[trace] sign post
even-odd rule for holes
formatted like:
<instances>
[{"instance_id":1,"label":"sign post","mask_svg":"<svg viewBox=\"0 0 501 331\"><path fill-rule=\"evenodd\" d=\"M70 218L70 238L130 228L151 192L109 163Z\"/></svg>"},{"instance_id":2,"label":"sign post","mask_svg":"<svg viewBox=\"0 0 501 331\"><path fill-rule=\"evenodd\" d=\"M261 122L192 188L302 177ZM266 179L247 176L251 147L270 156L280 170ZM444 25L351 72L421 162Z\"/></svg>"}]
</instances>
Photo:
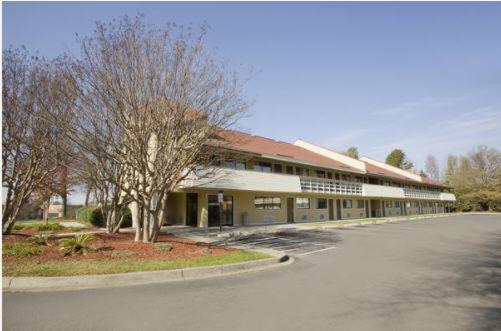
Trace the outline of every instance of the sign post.
<instances>
[{"instance_id":1,"label":"sign post","mask_svg":"<svg viewBox=\"0 0 501 331\"><path fill-rule=\"evenodd\" d=\"M224 200L223 191L219 191L217 197L218 195L219 211L219 227L221 233L222 231L222 226L223 208L223 204Z\"/></svg>"}]
</instances>

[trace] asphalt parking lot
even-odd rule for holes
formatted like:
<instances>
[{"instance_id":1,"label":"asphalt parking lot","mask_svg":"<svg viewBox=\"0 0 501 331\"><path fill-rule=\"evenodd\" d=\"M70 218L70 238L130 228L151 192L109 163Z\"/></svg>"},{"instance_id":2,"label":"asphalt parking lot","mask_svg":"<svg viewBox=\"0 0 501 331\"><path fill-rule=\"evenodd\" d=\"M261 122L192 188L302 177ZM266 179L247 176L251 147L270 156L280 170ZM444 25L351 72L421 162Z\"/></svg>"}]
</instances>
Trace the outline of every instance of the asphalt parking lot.
<instances>
[{"instance_id":1,"label":"asphalt parking lot","mask_svg":"<svg viewBox=\"0 0 501 331\"><path fill-rule=\"evenodd\" d=\"M324 229L320 230L286 230L274 233L262 233L246 235L226 240L224 244L244 247L250 249L271 249L279 251L292 256L300 256L336 248L336 244L340 241L339 231Z\"/></svg>"},{"instance_id":2,"label":"asphalt parking lot","mask_svg":"<svg viewBox=\"0 0 501 331\"><path fill-rule=\"evenodd\" d=\"M285 231L280 234L262 234L232 239L250 245L285 250L311 252L323 245L337 248L297 257L294 263L277 268L204 279L125 287L72 291L3 293L3 330L206 330L210 331L299 330L438 330L442 331L501 330L501 215L465 215L335 230Z\"/></svg>"}]
</instances>

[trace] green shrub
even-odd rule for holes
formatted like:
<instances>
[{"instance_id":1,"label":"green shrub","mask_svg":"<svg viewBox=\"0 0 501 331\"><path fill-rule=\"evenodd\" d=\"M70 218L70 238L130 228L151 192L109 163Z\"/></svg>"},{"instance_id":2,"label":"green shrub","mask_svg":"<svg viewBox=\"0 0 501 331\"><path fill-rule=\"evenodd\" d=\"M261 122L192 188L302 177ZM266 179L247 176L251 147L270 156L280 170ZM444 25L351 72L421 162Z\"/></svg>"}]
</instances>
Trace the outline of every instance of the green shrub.
<instances>
[{"instance_id":1,"label":"green shrub","mask_svg":"<svg viewBox=\"0 0 501 331\"><path fill-rule=\"evenodd\" d=\"M41 246L47 246L48 244L47 237L42 234L38 234L30 237L26 239L26 242L34 245Z\"/></svg>"},{"instance_id":2,"label":"green shrub","mask_svg":"<svg viewBox=\"0 0 501 331\"><path fill-rule=\"evenodd\" d=\"M64 227L56 223L49 223L45 224L34 224L32 228L36 230L37 231L58 231L56 230L64 229Z\"/></svg>"},{"instance_id":3,"label":"green shrub","mask_svg":"<svg viewBox=\"0 0 501 331\"><path fill-rule=\"evenodd\" d=\"M6 243L5 245L4 243L2 250L2 254L8 256L22 256L20 257L31 255L36 255L40 254L41 250L42 249L38 246L34 245L28 245L16 244Z\"/></svg>"},{"instance_id":4,"label":"green shrub","mask_svg":"<svg viewBox=\"0 0 501 331\"><path fill-rule=\"evenodd\" d=\"M78 215L77 216L76 220L80 222L88 223L94 226L99 227L104 227L105 225L105 221L100 207L83 207L78 209L76 213Z\"/></svg>"},{"instance_id":5,"label":"green shrub","mask_svg":"<svg viewBox=\"0 0 501 331\"><path fill-rule=\"evenodd\" d=\"M13 230L18 231L20 231L26 229L26 225L20 224L16 224L13 226Z\"/></svg>"},{"instance_id":6,"label":"green shrub","mask_svg":"<svg viewBox=\"0 0 501 331\"><path fill-rule=\"evenodd\" d=\"M30 224L15 224L14 226L14 230L34 230L39 232L44 231L55 231L65 228L63 227L57 223L46 223L48 224L42 223L32 223Z\"/></svg>"},{"instance_id":7,"label":"green shrub","mask_svg":"<svg viewBox=\"0 0 501 331\"><path fill-rule=\"evenodd\" d=\"M133 251L114 251L116 252L112 252L111 256L114 258L125 258L135 256L137 255L137 253Z\"/></svg>"},{"instance_id":8,"label":"green shrub","mask_svg":"<svg viewBox=\"0 0 501 331\"><path fill-rule=\"evenodd\" d=\"M73 255L78 253L85 254L91 249L87 246L87 242L96 238L93 234L85 233L72 238L62 239L59 242L59 249L63 252L65 256L68 255Z\"/></svg>"},{"instance_id":9,"label":"green shrub","mask_svg":"<svg viewBox=\"0 0 501 331\"><path fill-rule=\"evenodd\" d=\"M67 227L64 229L68 231L66 232L79 232L83 230L85 228L77 227Z\"/></svg>"},{"instance_id":10,"label":"green shrub","mask_svg":"<svg viewBox=\"0 0 501 331\"><path fill-rule=\"evenodd\" d=\"M168 244L162 243L156 243L155 245L155 249L159 251L167 252L172 250L172 246Z\"/></svg>"}]
</instances>

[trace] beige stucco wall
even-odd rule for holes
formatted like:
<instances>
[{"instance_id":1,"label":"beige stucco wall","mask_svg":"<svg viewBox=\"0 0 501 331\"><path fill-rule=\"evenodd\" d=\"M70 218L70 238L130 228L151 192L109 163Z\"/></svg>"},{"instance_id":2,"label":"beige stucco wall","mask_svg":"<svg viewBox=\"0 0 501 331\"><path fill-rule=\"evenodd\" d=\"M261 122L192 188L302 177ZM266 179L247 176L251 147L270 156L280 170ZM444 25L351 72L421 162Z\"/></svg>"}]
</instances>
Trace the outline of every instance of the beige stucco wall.
<instances>
[{"instance_id":1,"label":"beige stucco wall","mask_svg":"<svg viewBox=\"0 0 501 331\"><path fill-rule=\"evenodd\" d=\"M168 195L167 204L167 224L172 225L185 225L186 203L186 193L172 193Z\"/></svg>"},{"instance_id":2,"label":"beige stucco wall","mask_svg":"<svg viewBox=\"0 0 501 331\"><path fill-rule=\"evenodd\" d=\"M383 200L383 202L385 205L385 216L400 216L402 215L401 208L395 206L395 201L400 201L401 205L402 203L402 201L398 200L394 200L388 199L390 200ZM387 207L387 201L391 201L391 207Z\"/></svg>"},{"instance_id":3,"label":"beige stucco wall","mask_svg":"<svg viewBox=\"0 0 501 331\"><path fill-rule=\"evenodd\" d=\"M316 198L324 198L333 200L333 219L337 219L337 206L336 199L341 200L341 213L342 219L350 219L363 218L367 217L366 212L366 208L358 208L357 200L367 201L366 199L352 198L352 208L343 208L342 200L347 198L341 196L306 194L293 194L261 192L233 191L224 190L224 195L233 197L233 225L243 225L245 214L249 225L278 224L287 222L287 198L291 197L294 198L294 222L314 222L318 221L329 220L329 208L321 209L316 209ZM186 224L186 196L185 192L174 193L169 195L168 204L168 224ZM198 226L203 227L208 227L208 212L207 199L208 195L217 195L218 190L186 190L189 192L198 194ZM260 210L255 208L254 203L254 199L258 196L279 197L281 200L281 208L274 210ZM310 198L310 208L306 209L297 208L296 201L297 197ZM385 204L386 216L397 216L401 215L401 208L395 206L393 199L392 208L387 208ZM407 207L407 215L412 215L419 214L419 209L416 207ZM424 213L432 213L432 207L423 207ZM402 205L408 201L400 201ZM436 212L442 212L439 208Z\"/></svg>"}]
</instances>

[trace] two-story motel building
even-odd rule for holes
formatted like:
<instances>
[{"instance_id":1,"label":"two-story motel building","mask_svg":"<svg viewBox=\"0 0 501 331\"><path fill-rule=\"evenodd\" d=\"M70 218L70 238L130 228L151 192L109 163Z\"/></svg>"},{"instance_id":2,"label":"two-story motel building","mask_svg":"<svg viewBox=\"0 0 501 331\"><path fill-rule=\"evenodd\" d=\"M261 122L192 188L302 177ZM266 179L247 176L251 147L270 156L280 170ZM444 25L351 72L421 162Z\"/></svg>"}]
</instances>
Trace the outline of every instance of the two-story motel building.
<instances>
[{"instance_id":1,"label":"two-story motel building","mask_svg":"<svg viewBox=\"0 0 501 331\"><path fill-rule=\"evenodd\" d=\"M218 226L220 221L224 225L256 225L319 221L439 213L447 212L451 203L455 198L453 194L444 192L448 187L439 182L365 157L357 159L299 140L291 144L235 131L225 131L220 134L227 143L225 147L231 156L217 162L217 174L213 179L193 176L185 181L177 191L169 195L167 210L167 223L203 227ZM224 201L218 201L218 193L222 193Z\"/></svg>"}]
</instances>

